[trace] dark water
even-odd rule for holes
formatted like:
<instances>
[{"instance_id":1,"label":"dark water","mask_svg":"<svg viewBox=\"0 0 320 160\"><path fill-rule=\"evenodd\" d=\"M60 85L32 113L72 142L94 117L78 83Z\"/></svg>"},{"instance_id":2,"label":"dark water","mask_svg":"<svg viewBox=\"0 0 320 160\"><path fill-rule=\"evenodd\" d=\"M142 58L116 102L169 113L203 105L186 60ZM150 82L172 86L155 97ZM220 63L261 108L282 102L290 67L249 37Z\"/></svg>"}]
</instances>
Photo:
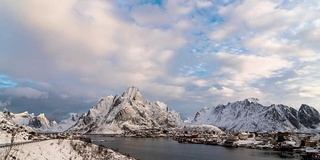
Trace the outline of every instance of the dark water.
<instances>
[{"instance_id":1,"label":"dark water","mask_svg":"<svg viewBox=\"0 0 320 160\"><path fill-rule=\"evenodd\" d=\"M103 145L109 148L115 149L124 154L128 154L136 158L143 160L278 160L283 159L278 157L278 152L243 148L227 148L220 146L215 146L199 144L182 144L172 140L171 138L130 138L114 137L94 136L90 136L92 140L95 140L94 143L99 145Z\"/></svg>"}]
</instances>

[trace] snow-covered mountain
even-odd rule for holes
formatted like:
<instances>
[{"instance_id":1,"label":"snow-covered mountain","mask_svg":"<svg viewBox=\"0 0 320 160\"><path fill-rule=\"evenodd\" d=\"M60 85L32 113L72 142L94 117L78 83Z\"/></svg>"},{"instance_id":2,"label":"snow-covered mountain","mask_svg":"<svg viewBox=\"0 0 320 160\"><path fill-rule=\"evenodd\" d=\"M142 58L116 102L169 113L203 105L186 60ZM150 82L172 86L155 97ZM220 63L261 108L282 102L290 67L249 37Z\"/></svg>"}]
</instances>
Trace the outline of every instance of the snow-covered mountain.
<instances>
[{"instance_id":1,"label":"snow-covered mountain","mask_svg":"<svg viewBox=\"0 0 320 160\"><path fill-rule=\"evenodd\" d=\"M264 106L258 102L258 99L249 98L243 101L239 101L231 103L224 105L219 105L215 107L210 108L206 107L197 112L191 124L211 124L224 129L236 131L268 132L271 131L306 131L317 128L320 122L320 115L318 111L312 107L304 104L301 106L299 110L281 104L268 106Z\"/></svg>"},{"instance_id":2,"label":"snow-covered mountain","mask_svg":"<svg viewBox=\"0 0 320 160\"><path fill-rule=\"evenodd\" d=\"M50 122L43 113L42 113L37 116L34 115L34 113L31 113L31 114L26 111L25 112L19 113L18 114L10 113L11 116L13 120L16 124L21 125L29 126L33 128L38 131L48 131L50 130L51 126L56 124L55 121Z\"/></svg>"},{"instance_id":3,"label":"snow-covered mountain","mask_svg":"<svg viewBox=\"0 0 320 160\"><path fill-rule=\"evenodd\" d=\"M153 102L143 99L141 94L138 88L134 87L129 87L122 95L108 96L100 100L100 102L94 107L90 109L87 113L80 117L80 118L76 125L72 127L69 131L83 132L90 133L122 133L125 131L139 131L149 129L168 129L178 127L183 125L183 122L181 118L180 114L173 110L168 108L167 105L159 101Z\"/></svg>"},{"instance_id":4,"label":"snow-covered mountain","mask_svg":"<svg viewBox=\"0 0 320 160\"><path fill-rule=\"evenodd\" d=\"M51 125L50 131L51 130L53 132L63 132L65 131L77 123L77 122L80 117L78 114L74 114L69 117L65 119L60 121L61 122L55 125Z\"/></svg>"},{"instance_id":5,"label":"snow-covered mountain","mask_svg":"<svg viewBox=\"0 0 320 160\"><path fill-rule=\"evenodd\" d=\"M76 114L71 116L66 119L61 121L59 124L55 121L49 121L45 115L46 114L42 113L37 116L34 115L34 113L28 113L28 111L16 114L13 113L8 111L10 114L11 119L13 120L15 124L27 126L31 127L35 130L39 132L62 132L66 130L72 126L78 121L79 117L80 116Z\"/></svg>"}]
</instances>

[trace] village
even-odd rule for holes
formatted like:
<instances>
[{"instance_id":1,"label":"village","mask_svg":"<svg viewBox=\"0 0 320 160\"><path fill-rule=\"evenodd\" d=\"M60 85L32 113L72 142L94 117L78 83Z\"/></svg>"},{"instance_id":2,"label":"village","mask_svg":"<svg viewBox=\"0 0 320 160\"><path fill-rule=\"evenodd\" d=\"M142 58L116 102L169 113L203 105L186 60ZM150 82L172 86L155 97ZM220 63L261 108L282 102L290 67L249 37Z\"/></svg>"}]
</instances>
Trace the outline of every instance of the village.
<instances>
[{"instance_id":1,"label":"village","mask_svg":"<svg viewBox=\"0 0 320 160\"><path fill-rule=\"evenodd\" d=\"M185 133L177 135L173 139L180 143L200 144L211 145L217 145L227 147L245 147L251 149L270 150L274 151L278 151L279 156L282 158L295 158L305 160L320 160L320 135L315 133L301 133L279 132L266 133L246 132L226 132L218 134L213 133L209 134L207 133L201 134L203 133Z\"/></svg>"}]
</instances>

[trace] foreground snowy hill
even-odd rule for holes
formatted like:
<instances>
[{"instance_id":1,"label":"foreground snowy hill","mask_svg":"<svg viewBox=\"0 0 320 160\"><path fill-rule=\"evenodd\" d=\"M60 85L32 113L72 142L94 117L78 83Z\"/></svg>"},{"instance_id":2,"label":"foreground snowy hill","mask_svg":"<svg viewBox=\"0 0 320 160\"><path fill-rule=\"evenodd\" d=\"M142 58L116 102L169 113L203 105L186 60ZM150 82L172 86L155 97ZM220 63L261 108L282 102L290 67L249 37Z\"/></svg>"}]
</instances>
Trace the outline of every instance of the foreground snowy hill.
<instances>
[{"instance_id":1,"label":"foreground snowy hill","mask_svg":"<svg viewBox=\"0 0 320 160\"><path fill-rule=\"evenodd\" d=\"M8 110L3 110L5 111L0 112L0 144L6 143L10 143L14 132L14 142L21 142L28 141L30 140L32 136L33 135L29 134L35 131L33 129L29 127L16 125L14 121L12 119Z\"/></svg>"},{"instance_id":2,"label":"foreground snowy hill","mask_svg":"<svg viewBox=\"0 0 320 160\"><path fill-rule=\"evenodd\" d=\"M182 126L183 124L180 114L173 110L168 108L164 103L160 102L151 102L142 98L142 96L138 88L134 87L129 87L120 97L119 95L113 96L109 96L102 99L100 101L96 106L92 108L84 115L80 118L76 125L72 127L69 131L83 132L88 133L115 133L119 134L125 131L138 131L151 129L155 129L164 130L168 129Z\"/></svg>"},{"instance_id":3,"label":"foreground snowy hill","mask_svg":"<svg viewBox=\"0 0 320 160\"><path fill-rule=\"evenodd\" d=\"M6 159L12 160L16 159L20 160L25 159L40 160L44 159L51 160L57 160L55 159L64 160L62 159L69 160L97 159L124 160L134 160L134 158L115 152L113 150L78 140L56 139L39 141L33 141L33 140L46 137L43 135L39 135L30 127L16 124L12 117L13 117L9 111L5 109L4 111L0 112L0 142L1 146L9 144L14 144L18 142L28 142L23 145L9 145L6 147L0 147L0 157ZM24 119L18 119L22 121ZM24 114L25 116L29 114Z\"/></svg>"},{"instance_id":4,"label":"foreground snowy hill","mask_svg":"<svg viewBox=\"0 0 320 160\"><path fill-rule=\"evenodd\" d=\"M87 143L77 140L46 140L48 141L43 141L35 143L26 144L22 146L16 146L12 149L16 151L11 153L8 159L20 159L45 160L43 159L50 160L84 160L88 159L93 160L100 160L104 159L113 160L134 160L134 158L126 156L109 149L89 143ZM0 156L3 157L6 152L5 148L0 148Z\"/></svg>"},{"instance_id":5,"label":"foreground snowy hill","mask_svg":"<svg viewBox=\"0 0 320 160\"><path fill-rule=\"evenodd\" d=\"M258 101L258 99L246 99L243 101L238 101L233 103L229 103L225 105L219 105L215 107L210 108L206 107L201 110L197 112L191 124L211 124L224 129L236 131L268 132L271 131L309 131L310 129L314 129L318 127L320 123L320 115L318 111L312 107L304 104L301 106L299 110L280 104L276 105L266 106L261 105Z\"/></svg>"}]
</instances>

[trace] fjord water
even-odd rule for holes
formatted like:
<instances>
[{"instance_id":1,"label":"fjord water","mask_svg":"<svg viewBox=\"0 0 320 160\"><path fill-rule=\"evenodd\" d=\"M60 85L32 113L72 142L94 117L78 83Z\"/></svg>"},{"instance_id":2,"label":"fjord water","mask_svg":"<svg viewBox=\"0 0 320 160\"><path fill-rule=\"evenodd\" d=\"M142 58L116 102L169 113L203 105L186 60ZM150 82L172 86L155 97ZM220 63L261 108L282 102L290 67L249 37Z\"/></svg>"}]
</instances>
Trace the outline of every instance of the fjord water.
<instances>
[{"instance_id":1,"label":"fjord water","mask_svg":"<svg viewBox=\"0 0 320 160\"><path fill-rule=\"evenodd\" d=\"M141 160L275 160L280 159L277 152L273 151L258 150L254 149L240 148L227 148L220 146L215 146L199 144L182 144L172 140L171 138L134 138L112 137L108 137L100 135L91 135L90 138L94 141L93 143L117 150L123 154L128 154L131 156Z\"/></svg>"}]
</instances>

